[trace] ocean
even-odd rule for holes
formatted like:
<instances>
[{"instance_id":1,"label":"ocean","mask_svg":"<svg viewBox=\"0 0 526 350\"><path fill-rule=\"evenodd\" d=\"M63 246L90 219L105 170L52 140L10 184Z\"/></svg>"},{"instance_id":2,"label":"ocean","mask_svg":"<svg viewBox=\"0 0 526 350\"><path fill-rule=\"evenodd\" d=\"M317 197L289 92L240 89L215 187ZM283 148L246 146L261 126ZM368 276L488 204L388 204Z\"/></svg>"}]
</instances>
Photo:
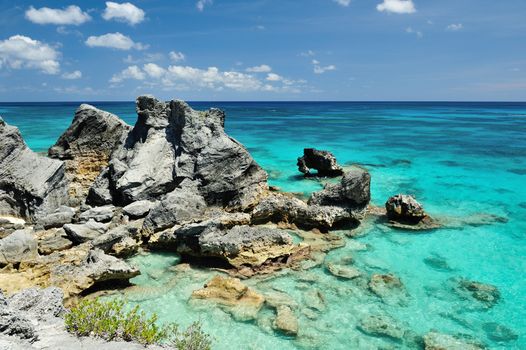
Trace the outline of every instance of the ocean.
<instances>
[{"instance_id":1,"label":"ocean","mask_svg":"<svg viewBox=\"0 0 526 350\"><path fill-rule=\"evenodd\" d=\"M387 303L373 294L358 280L341 280L329 274L324 265L304 271L284 271L270 278L244 281L261 292L278 291L287 293L296 301L300 332L297 339L278 334L272 330L273 310L264 309L256 321L237 321L219 308L199 306L188 301L192 291L198 289L217 272L197 269L189 270L174 268L178 261L177 255L156 253L134 257L131 261L140 266L143 273L133 281L138 285L124 294L131 304L139 304L145 311L158 313L161 321L175 321L187 326L194 320L201 320L205 331L214 337L214 349L355 349L419 348L420 337L431 330L475 338L493 349L526 349L526 148L526 103L354 102L190 102L194 109L221 108L227 112L226 131L246 146L257 161L269 174L271 184L283 190L307 195L323 186L323 182L303 178L296 168L296 161L305 147L331 150L342 165L358 164L368 169L372 177L372 204L382 206L389 196L399 193L413 194L431 216L455 223L447 228L421 233L393 229L373 220L366 220L359 229L360 236L351 239L342 231L335 232L347 241L347 246L331 251L324 262L350 261L367 275L375 273L394 273L405 286L407 297L403 303ZM38 152L45 152L71 122L78 103L0 103L0 114L8 123L19 127L28 146ZM460 278L496 285L500 292L500 300L495 306L488 308L458 293L455 287ZM366 333L359 327L361 320L370 315L388 315L403 331L405 342L392 337L381 337ZM134 102L94 102L93 105L116 114L131 125L136 119ZM323 308L312 305L312 292L322 296Z\"/></svg>"}]
</instances>

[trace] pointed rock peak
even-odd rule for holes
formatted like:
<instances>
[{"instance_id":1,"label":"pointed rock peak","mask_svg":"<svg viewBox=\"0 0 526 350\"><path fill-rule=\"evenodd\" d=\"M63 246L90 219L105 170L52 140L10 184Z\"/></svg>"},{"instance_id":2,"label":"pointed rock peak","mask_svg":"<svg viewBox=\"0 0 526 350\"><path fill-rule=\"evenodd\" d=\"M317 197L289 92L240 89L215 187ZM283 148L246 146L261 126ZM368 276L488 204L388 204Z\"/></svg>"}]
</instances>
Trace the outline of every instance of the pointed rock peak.
<instances>
[{"instance_id":1,"label":"pointed rock peak","mask_svg":"<svg viewBox=\"0 0 526 350\"><path fill-rule=\"evenodd\" d=\"M1 127L5 126L5 122L1 116L0 117L0 125Z\"/></svg>"}]
</instances>

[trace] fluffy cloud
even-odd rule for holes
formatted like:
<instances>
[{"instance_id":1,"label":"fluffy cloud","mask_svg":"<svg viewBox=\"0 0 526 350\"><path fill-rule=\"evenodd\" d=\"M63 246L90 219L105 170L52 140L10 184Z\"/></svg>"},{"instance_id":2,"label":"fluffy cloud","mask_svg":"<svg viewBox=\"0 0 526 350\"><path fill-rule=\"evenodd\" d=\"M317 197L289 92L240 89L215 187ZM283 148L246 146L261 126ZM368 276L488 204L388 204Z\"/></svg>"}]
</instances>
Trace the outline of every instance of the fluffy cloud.
<instances>
[{"instance_id":1,"label":"fluffy cloud","mask_svg":"<svg viewBox=\"0 0 526 350\"><path fill-rule=\"evenodd\" d=\"M321 64L318 60L314 59L310 62L312 63L314 67L313 70L315 74L323 74L328 71L331 71L336 70L336 66L334 65L321 66Z\"/></svg>"},{"instance_id":2,"label":"fluffy cloud","mask_svg":"<svg viewBox=\"0 0 526 350\"><path fill-rule=\"evenodd\" d=\"M65 79L70 80L74 80L82 78L82 72L78 70L75 70L75 71L68 73L66 73L62 74L62 78Z\"/></svg>"},{"instance_id":3,"label":"fluffy cloud","mask_svg":"<svg viewBox=\"0 0 526 350\"><path fill-rule=\"evenodd\" d=\"M169 51L169 56L172 61L176 63L176 62L183 61L185 60L185 56L182 52L172 51L170 53Z\"/></svg>"},{"instance_id":4,"label":"fluffy cloud","mask_svg":"<svg viewBox=\"0 0 526 350\"><path fill-rule=\"evenodd\" d=\"M269 72L273 69L271 67L265 64L261 64L263 65L251 67L246 69L247 72L258 73L264 73Z\"/></svg>"},{"instance_id":5,"label":"fluffy cloud","mask_svg":"<svg viewBox=\"0 0 526 350\"><path fill-rule=\"evenodd\" d=\"M87 46L92 47L102 47L113 48L121 50L128 50L133 49L142 50L148 47L140 43L136 43L130 38L118 32L115 33L110 33L99 36L90 36L85 42Z\"/></svg>"},{"instance_id":6,"label":"fluffy cloud","mask_svg":"<svg viewBox=\"0 0 526 350\"><path fill-rule=\"evenodd\" d=\"M423 32L418 30L413 29L412 27L408 27L407 29L406 27L406 33L413 34L414 34L419 38L423 38Z\"/></svg>"},{"instance_id":7,"label":"fluffy cloud","mask_svg":"<svg viewBox=\"0 0 526 350\"><path fill-rule=\"evenodd\" d=\"M350 5L351 1L352 0L332 0L342 6L346 7Z\"/></svg>"},{"instance_id":8,"label":"fluffy cloud","mask_svg":"<svg viewBox=\"0 0 526 350\"><path fill-rule=\"evenodd\" d=\"M60 65L58 59L60 55L54 48L49 45L22 35L16 35L0 42L0 67L5 66L15 69L27 68L32 69L37 69L47 74L58 74L60 70Z\"/></svg>"},{"instance_id":9,"label":"fluffy cloud","mask_svg":"<svg viewBox=\"0 0 526 350\"><path fill-rule=\"evenodd\" d=\"M126 22L131 25L134 25L142 22L145 18L145 12L141 9L129 2L123 3L119 3L108 1L106 4L106 8L102 15L105 20L114 20L122 22Z\"/></svg>"},{"instance_id":10,"label":"fluffy cloud","mask_svg":"<svg viewBox=\"0 0 526 350\"><path fill-rule=\"evenodd\" d=\"M199 11L203 11L206 5L212 4L214 2L211 0L199 0L198 2L197 0L196 6Z\"/></svg>"},{"instance_id":11,"label":"fluffy cloud","mask_svg":"<svg viewBox=\"0 0 526 350\"><path fill-rule=\"evenodd\" d=\"M463 29L463 24L459 23L457 24L451 24L446 27L446 30L451 31L458 31L462 29Z\"/></svg>"},{"instance_id":12,"label":"fluffy cloud","mask_svg":"<svg viewBox=\"0 0 526 350\"><path fill-rule=\"evenodd\" d=\"M130 66L119 73L113 76L110 80L111 83L118 83L123 81L124 80L128 79L143 80L146 78L146 74L139 67L135 65L131 66Z\"/></svg>"},{"instance_id":13,"label":"fluffy cloud","mask_svg":"<svg viewBox=\"0 0 526 350\"><path fill-rule=\"evenodd\" d=\"M34 23L41 24L70 25L80 25L92 19L87 13L82 11L80 7L72 5L64 9L55 9L44 7L37 9L32 6L25 12L25 17L30 21Z\"/></svg>"},{"instance_id":14,"label":"fluffy cloud","mask_svg":"<svg viewBox=\"0 0 526 350\"><path fill-rule=\"evenodd\" d=\"M412 0L384 0L383 3L377 5L377 10L381 12L390 12L400 14L408 14L416 12L415 6Z\"/></svg>"},{"instance_id":15,"label":"fluffy cloud","mask_svg":"<svg viewBox=\"0 0 526 350\"><path fill-rule=\"evenodd\" d=\"M113 76L110 81L112 83L119 83L126 79L141 80L150 79L147 83L151 86L156 85L173 88L174 86L179 88L183 87L202 88L220 91L226 88L242 92L249 91L277 91L299 92L299 88L295 84L302 84L306 82L302 81L296 81L288 80L274 73L269 73L265 82L253 75L235 71L222 71L215 67L209 67L206 69L202 69L189 66L171 65L165 68L153 63L147 63L141 68L135 65L129 67Z\"/></svg>"}]
</instances>

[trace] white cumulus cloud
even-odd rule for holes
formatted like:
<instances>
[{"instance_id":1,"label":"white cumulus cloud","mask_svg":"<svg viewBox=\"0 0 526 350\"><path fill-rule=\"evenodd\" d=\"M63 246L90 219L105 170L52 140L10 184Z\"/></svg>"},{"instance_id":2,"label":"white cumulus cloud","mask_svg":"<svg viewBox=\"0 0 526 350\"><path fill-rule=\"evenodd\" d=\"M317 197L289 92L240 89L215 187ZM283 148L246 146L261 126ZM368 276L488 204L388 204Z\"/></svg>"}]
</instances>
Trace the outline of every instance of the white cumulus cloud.
<instances>
[{"instance_id":1,"label":"white cumulus cloud","mask_svg":"<svg viewBox=\"0 0 526 350\"><path fill-rule=\"evenodd\" d=\"M37 69L46 74L58 74L60 70L60 64L58 60L60 54L51 46L26 36L18 35L14 35L7 39L0 42L0 67L5 66L14 69L23 69L21 68Z\"/></svg>"},{"instance_id":2,"label":"white cumulus cloud","mask_svg":"<svg viewBox=\"0 0 526 350\"><path fill-rule=\"evenodd\" d=\"M261 65L247 68L246 70L247 72L258 73L264 73L272 71L272 69L269 65L263 64Z\"/></svg>"},{"instance_id":3,"label":"white cumulus cloud","mask_svg":"<svg viewBox=\"0 0 526 350\"><path fill-rule=\"evenodd\" d=\"M275 73L271 73L267 74L266 80L271 81L279 81L283 80L283 77Z\"/></svg>"},{"instance_id":4,"label":"white cumulus cloud","mask_svg":"<svg viewBox=\"0 0 526 350\"><path fill-rule=\"evenodd\" d=\"M463 24L459 23L457 24L451 24L446 27L446 30L451 31L458 31L462 29L463 29Z\"/></svg>"},{"instance_id":5,"label":"white cumulus cloud","mask_svg":"<svg viewBox=\"0 0 526 350\"><path fill-rule=\"evenodd\" d=\"M182 52L172 51L168 53L171 60L175 63L186 60L185 59L185 55Z\"/></svg>"},{"instance_id":6,"label":"white cumulus cloud","mask_svg":"<svg viewBox=\"0 0 526 350\"><path fill-rule=\"evenodd\" d=\"M212 4L214 2L211 0L199 0L198 2L197 0L196 6L199 11L203 11L206 5Z\"/></svg>"},{"instance_id":7,"label":"white cumulus cloud","mask_svg":"<svg viewBox=\"0 0 526 350\"><path fill-rule=\"evenodd\" d=\"M82 11L80 7L72 5L62 9L56 9L45 7L37 9L32 6L25 12L25 17L30 21L37 24L73 25L80 25L92 19L87 13Z\"/></svg>"},{"instance_id":8,"label":"white cumulus cloud","mask_svg":"<svg viewBox=\"0 0 526 350\"><path fill-rule=\"evenodd\" d=\"M144 21L145 17L145 12L141 9L129 2L119 3L107 1L105 10L101 16L106 20L114 20L122 22L126 22L131 25L135 25Z\"/></svg>"},{"instance_id":9,"label":"white cumulus cloud","mask_svg":"<svg viewBox=\"0 0 526 350\"><path fill-rule=\"evenodd\" d=\"M147 48L147 46L140 43L134 42L131 38L120 33L116 32L117 33L109 33L99 36L90 36L85 42L86 45L90 47L101 47L112 48L122 50L128 50L133 49L142 50Z\"/></svg>"},{"instance_id":10,"label":"white cumulus cloud","mask_svg":"<svg viewBox=\"0 0 526 350\"><path fill-rule=\"evenodd\" d=\"M114 75L113 76L110 80L111 83L117 83L121 82L126 79L144 80L146 78L146 74L141 70L141 68L136 65L133 65L128 67L119 73Z\"/></svg>"},{"instance_id":11,"label":"white cumulus cloud","mask_svg":"<svg viewBox=\"0 0 526 350\"><path fill-rule=\"evenodd\" d=\"M400 14L408 14L416 12L415 6L412 0L384 0L383 2L377 5L377 10L381 12L388 12Z\"/></svg>"},{"instance_id":12,"label":"white cumulus cloud","mask_svg":"<svg viewBox=\"0 0 526 350\"><path fill-rule=\"evenodd\" d=\"M82 72L78 70L76 70L72 72L67 72L63 74L62 73L62 78L65 79L70 80L74 80L82 78Z\"/></svg>"},{"instance_id":13,"label":"white cumulus cloud","mask_svg":"<svg viewBox=\"0 0 526 350\"><path fill-rule=\"evenodd\" d=\"M352 0L332 0L342 6L346 7L350 5L351 1Z\"/></svg>"}]
</instances>

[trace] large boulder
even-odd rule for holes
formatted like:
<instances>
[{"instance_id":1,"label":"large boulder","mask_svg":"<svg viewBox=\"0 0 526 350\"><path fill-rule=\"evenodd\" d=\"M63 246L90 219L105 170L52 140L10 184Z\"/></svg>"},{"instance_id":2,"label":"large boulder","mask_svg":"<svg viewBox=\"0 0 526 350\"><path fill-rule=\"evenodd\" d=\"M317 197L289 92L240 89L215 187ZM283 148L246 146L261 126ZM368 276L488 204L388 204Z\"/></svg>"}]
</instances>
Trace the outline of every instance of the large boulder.
<instances>
[{"instance_id":1,"label":"large boulder","mask_svg":"<svg viewBox=\"0 0 526 350\"><path fill-rule=\"evenodd\" d=\"M130 126L113 114L100 110L88 104L82 104L77 110L71 125L48 151L49 157L65 160L66 175L70 180L68 192L71 198L76 200L79 205L86 197L89 189L103 168L107 166L111 154L129 130Z\"/></svg>"},{"instance_id":2,"label":"large boulder","mask_svg":"<svg viewBox=\"0 0 526 350\"><path fill-rule=\"evenodd\" d=\"M90 191L89 202L106 202L111 195L113 203L123 206L135 201L155 199L172 191L186 179L198 181L199 191L209 205L216 204L232 208L244 209L253 206L262 192L267 189L267 175L259 166L244 147L225 133L224 128L225 114L220 110L212 109L206 112L195 111L182 101L162 102L151 96L140 96L137 100L138 119L134 127L128 134L123 144L118 147L111 156L107 171L103 172L95 182Z\"/></svg>"},{"instance_id":3,"label":"large boulder","mask_svg":"<svg viewBox=\"0 0 526 350\"><path fill-rule=\"evenodd\" d=\"M64 165L62 161L50 159L37 154L27 147L18 129L8 125L0 117L0 215L22 217L31 220L45 215L53 211L61 205L70 202L66 190L67 184Z\"/></svg>"},{"instance_id":4,"label":"large boulder","mask_svg":"<svg viewBox=\"0 0 526 350\"><path fill-rule=\"evenodd\" d=\"M423 220L427 215L423 207L413 196L409 195L402 194L398 194L389 198L385 205L387 213L388 219L396 222L412 224L416 224Z\"/></svg>"},{"instance_id":5,"label":"large boulder","mask_svg":"<svg viewBox=\"0 0 526 350\"><path fill-rule=\"evenodd\" d=\"M315 175L322 177L333 177L342 175L343 171L342 167L338 165L336 159L332 153L328 151L317 150L313 148L304 148L304 155L298 159L297 165L299 171L305 174L305 176L313 176L310 172L311 169L314 169L318 172Z\"/></svg>"},{"instance_id":6,"label":"large boulder","mask_svg":"<svg viewBox=\"0 0 526 350\"><path fill-rule=\"evenodd\" d=\"M8 236L0 240L0 267L9 264L16 264L28 260L34 259L38 256L37 243L32 234L32 230L27 229L23 230L18 230L12 233Z\"/></svg>"},{"instance_id":7,"label":"large boulder","mask_svg":"<svg viewBox=\"0 0 526 350\"><path fill-rule=\"evenodd\" d=\"M327 184L323 190L318 192L313 193L308 203L314 205L333 206L337 206L352 209L362 210L366 208L370 200L370 186L371 176L364 168L354 167L342 177L340 184Z\"/></svg>"}]
</instances>

